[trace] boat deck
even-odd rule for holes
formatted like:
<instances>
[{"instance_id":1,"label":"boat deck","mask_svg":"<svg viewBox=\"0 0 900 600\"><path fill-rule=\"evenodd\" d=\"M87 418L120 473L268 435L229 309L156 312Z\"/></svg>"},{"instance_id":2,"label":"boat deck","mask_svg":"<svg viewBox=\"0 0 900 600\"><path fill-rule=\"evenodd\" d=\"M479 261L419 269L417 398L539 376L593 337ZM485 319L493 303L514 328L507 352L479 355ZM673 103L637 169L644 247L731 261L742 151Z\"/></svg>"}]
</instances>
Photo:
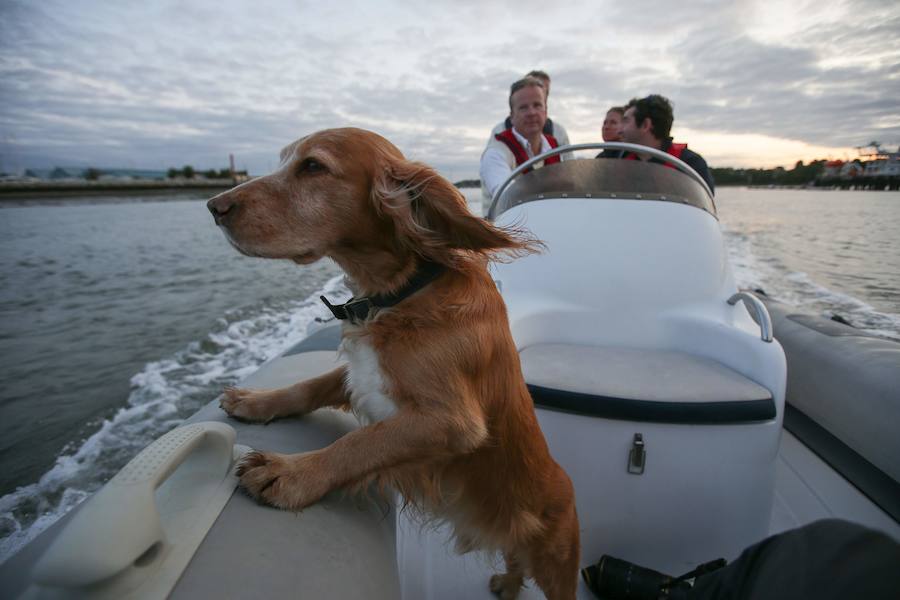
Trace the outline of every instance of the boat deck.
<instances>
[{"instance_id":1,"label":"boat deck","mask_svg":"<svg viewBox=\"0 0 900 600\"><path fill-rule=\"evenodd\" d=\"M776 469L776 489L769 533L774 534L825 518L848 518L866 526L887 532L900 541L900 526L854 487L841 477L790 433L785 431L781 442ZM474 554L463 556L454 555L444 533L428 531L422 533L415 531L410 534L413 540L398 547L398 560L415 560L421 564L421 570L401 574L401 581L407 597L436 598L467 598L489 600L495 598L487 589L486 582L502 563L491 563L488 558ZM532 585L523 591L519 598L539 600L544 596ZM587 600L595 598L583 583L579 582L578 598ZM582 566L596 562L600 557L582 556Z\"/></svg>"},{"instance_id":2,"label":"boat deck","mask_svg":"<svg viewBox=\"0 0 900 600\"><path fill-rule=\"evenodd\" d=\"M841 518L851 520L874 529L883 531L900 541L900 525L839 474L788 431L783 431L776 468L776 485L770 533L777 533L821 519L830 518Z\"/></svg>"}]
</instances>

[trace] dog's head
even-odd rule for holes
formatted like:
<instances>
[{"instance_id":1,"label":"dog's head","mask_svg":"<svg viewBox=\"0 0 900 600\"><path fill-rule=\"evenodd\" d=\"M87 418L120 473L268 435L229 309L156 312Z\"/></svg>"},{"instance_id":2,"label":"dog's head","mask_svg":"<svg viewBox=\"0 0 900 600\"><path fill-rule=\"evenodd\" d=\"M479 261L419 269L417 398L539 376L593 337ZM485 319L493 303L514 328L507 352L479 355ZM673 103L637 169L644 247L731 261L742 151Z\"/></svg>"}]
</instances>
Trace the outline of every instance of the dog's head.
<instances>
[{"instance_id":1,"label":"dog's head","mask_svg":"<svg viewBox=\"0 0 900 600\"><path fill-rule=\"evenodd\" d=\"M325 130L300 139L282 150L280 167L272 174L249 181L210 200L207 206L232 244L247 255L271 258L286 258L305 265L327 255L346 267L350 264L365 269L370 261L392 257L399 265L417 256L452 268L473 257L507 253L511 255L537 250L539 244L518 230L502 230L471 214L461 192L427 165L406 160L397 148L379 135L356 128Z\"/></svg>"}]
</instances>

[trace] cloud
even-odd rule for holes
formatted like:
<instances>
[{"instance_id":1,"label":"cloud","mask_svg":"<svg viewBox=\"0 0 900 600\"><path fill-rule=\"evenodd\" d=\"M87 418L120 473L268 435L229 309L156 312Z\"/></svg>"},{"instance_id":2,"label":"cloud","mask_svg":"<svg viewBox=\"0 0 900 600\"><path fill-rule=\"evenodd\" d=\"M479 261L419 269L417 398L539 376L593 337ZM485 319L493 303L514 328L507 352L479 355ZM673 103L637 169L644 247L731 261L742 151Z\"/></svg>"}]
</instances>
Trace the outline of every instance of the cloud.
<instances>
[{"instance_id":1,"label":"cloud","mask_svg":"<svg viewBox=\"0 0 900 600\"><path fill-rule=\"evenodd\" d=\"M192 163L199 168L224 166L229 152L254 172L265 172L276 165L278 149L295 138L324 127L351 125L370 128L391 138L405 153L458 178L473 176L488 129L505 116L508 84L532 68L544 68L554 77L549 111L578 142L597 140L605 108L654 91L669 96L676 106L676 131L714 164L764 162L793 148L834 149L835 153L876 138L885 143L900 143L900 120L895 100L900 94L900 8L890 3L862 0L831 5L827 10L812 4L690 2L576 3L554 8L542 3L442 3L354 2L331 5L310 2L120 3L50 1L39 3L7 1L0 8L0 169L22 166L40 156L112 167L123 163L158 168ZM703 149L702 141L766 139L772 152L725 150L718 141Z\"/></svg>"}]
</instances>

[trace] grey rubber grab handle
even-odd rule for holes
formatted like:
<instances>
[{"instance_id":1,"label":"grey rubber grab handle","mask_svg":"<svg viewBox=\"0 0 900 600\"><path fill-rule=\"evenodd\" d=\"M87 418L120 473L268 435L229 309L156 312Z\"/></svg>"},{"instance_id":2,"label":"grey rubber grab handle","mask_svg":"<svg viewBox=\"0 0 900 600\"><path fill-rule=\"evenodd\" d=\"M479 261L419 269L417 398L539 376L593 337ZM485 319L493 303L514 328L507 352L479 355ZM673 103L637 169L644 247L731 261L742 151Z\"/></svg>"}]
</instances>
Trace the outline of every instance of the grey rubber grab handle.
<instances>
[{"instance_id":1,"label":"grey rubber grab handle","mask_svg":"<svg viewBox=\"0 0 900 600\"><path fill-rule=\"evenodd\" d=\"M743 300L745 305L754 311L755 315L760 328L760 336L763 341L769 343L773 341L773 328L771 318L766 307L761 300L751 293L747 292L739 292L732 295L726 302L730 305L734 305L739 301Z\"/></svg>"},{"instance_id":2,"label":"grey rubber grab handle","mask_svg":"<svg viewBox=\"0 0 900 600\"><path fill-rule=\"evenodd\" d=\"M218 489L230 474L234 460L235 430L225 423L207 422L184 426L171 431L151 444L133 459L98 492L84 503L34 567L33 578L40 585L59 587L80 587L96 583L126 571L151 549L166 544L166 535L161 514L157 506L157 490L178 469L178 482L167 491L167 497L175 508L166 512L178 513L178 495L182 496L184 504L205 497L197 491Z\"/></svg>"}]
</instances>

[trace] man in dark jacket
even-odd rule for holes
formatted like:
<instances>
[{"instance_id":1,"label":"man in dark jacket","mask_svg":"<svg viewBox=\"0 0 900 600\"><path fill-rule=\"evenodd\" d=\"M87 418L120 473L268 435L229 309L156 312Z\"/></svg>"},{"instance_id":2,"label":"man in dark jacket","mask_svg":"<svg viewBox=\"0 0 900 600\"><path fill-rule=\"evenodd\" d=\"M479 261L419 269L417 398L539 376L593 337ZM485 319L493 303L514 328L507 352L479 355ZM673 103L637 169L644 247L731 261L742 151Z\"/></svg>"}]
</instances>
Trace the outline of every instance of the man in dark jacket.
<instances>
[{"instance_id":1,"label":"man in dark jacket","mask_svg":"<svg viewBox=\"0 0 900 600\"><path fill-rule=\"evenodd\" d=\"M668 99L660 95L654 94L640 99L634 98L626 105L620 135L623 142L639 144L660 150L679 158L695 170L707 183L714 192L714 184L706 162L699 154L688 149L686 144L673 143L670 131L674 119L672 106ZM665 161L638 153L629 153L623 158L633 160L639 159L666 164Z\"/></svg>"}]
</instances>

